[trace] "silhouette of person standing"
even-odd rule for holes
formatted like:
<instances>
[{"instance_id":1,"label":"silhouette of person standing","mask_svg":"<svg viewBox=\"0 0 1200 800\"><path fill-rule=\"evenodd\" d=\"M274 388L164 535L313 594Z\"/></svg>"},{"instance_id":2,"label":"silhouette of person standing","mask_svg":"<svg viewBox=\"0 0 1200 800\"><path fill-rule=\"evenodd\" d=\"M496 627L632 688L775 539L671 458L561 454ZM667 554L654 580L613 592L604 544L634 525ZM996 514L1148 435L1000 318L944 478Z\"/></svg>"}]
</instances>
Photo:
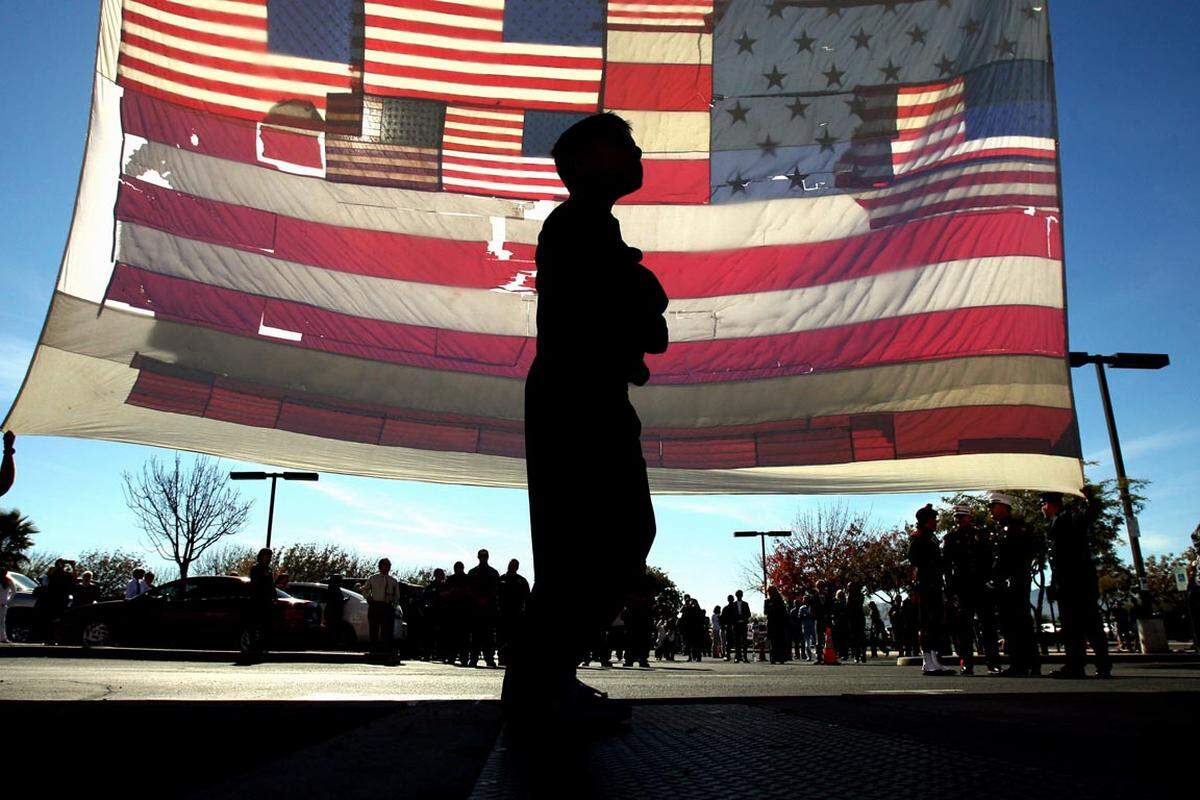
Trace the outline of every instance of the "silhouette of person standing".
<instances>
[{"instance_id":1,"label":"silhouette of person standing","mask_svg":"<svg viewBox=\"0 0 1200 800\"><path fill-rule=\"evenodd\" d=\"M609 624L642 573L656 528L640 441L641 423L627 393L629 384L644 385L650 376L643 356L667 350L666 295L654 274L640 263L642 252L626 245L611 210L617 199L639 189L642 183L641 151L633 140L627 121L608 113L586 117L563 133L552 150L557 170L570 195L544 222L537 249L537 352L527 377L525 403L526 456L535 579L526 626L506 677L504 697L510 711L584 719L605 714L600 694L575 681L575 665L593 633ZM533 639L537 632L560 631L567 639L550 645Z\"/></svg>"}]
</instances>

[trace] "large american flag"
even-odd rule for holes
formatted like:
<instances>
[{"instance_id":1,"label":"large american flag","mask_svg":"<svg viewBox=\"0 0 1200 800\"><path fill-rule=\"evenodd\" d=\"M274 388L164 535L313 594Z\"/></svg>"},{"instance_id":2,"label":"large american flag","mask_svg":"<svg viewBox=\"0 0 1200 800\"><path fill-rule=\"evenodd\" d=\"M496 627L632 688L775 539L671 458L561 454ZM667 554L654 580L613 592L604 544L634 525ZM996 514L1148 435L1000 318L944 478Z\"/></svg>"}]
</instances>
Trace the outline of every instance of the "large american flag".
<instances>
[{"instance_id":1,"label":"large american flag","mask_svg":"<svg viewBox=\"0 0 1200 800\"><path fill-rule=\"evenodd\" d=\"M608 110L627 118L644 153L645 185L616 208L626 241L640 248L669 294L670 349L650 359L651 382L632 393L644 423L644 450L656 489L679 491L785 492L1029 486L1074 491L1081 485L1079 448L1067 364L1057 144L1046 2L1030 0L365 0L104 0L91 134L77 213L55 300L29 379L8 423L20 433L56 433L143 442L343 472L492 485L523 483L522 383L534 353L537 233L548 211L567 195L548 153L561 132L588 114Z\"/></svg>"}]
</instances>

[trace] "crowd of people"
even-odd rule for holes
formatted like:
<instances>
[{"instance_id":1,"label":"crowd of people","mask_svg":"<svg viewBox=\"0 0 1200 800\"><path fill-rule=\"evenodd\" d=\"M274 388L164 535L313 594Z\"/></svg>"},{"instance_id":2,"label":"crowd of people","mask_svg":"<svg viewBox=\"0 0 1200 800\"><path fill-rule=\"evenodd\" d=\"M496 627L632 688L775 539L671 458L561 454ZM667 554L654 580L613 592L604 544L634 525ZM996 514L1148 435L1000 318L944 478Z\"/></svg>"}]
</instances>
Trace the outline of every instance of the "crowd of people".
<instances>
[{"instance_id":1,"label":"crowd of people","mask_svg":"<svg viewBox=\"0 0 1200 800\"><path fill-rule=\"evenodd\" d=\"M658 660L718 658L735 662L751 661L751 653L772 663L850 661L864 663L868 655L921 656L925 675L974 674L978 653L991 673L1013 676L1039 674L1037 632L1030 610L1031 581L1041 544L1012 509L1015 500L1000 492L989 496L990 525L976 525L968 506L953 507L954 527L938 537L938 513L930 503L917 511L907 550L913 578L907 593L873 600L863 585L822 580L784 592L777 586L769 586L758 625L741 589L707 612L695 597L684 595L679 611L660 607L649 584L634 589L612 623L584 638L590 643L578 654L578 664L648 666L651 653ZM421 660L493 668L506 664L512 640L529 602L530 585L513 558L503 574L491 566L488 550L480 550L472 569L456 561L449 574L438 567L425 587L403 584L391 575L391 561L382 558L375 574L350 586L331 576L324 605L326 628L337 631L343 613L343 588L357 588L367 600L371 650L392 653L394 616L401 609L410 631L410 648ZM1067 663L1057 677L1083 677L1086 646L1091 645L1100 677L1111 674L1106 635L1099 615L1096 573L1078 511L1067 510L1060 494L1044 493L1041 507L1050 524L1046 546L1052 569L1049 596L1058 608ZM74 561L60 558L42 579L35 612L39 637L49 642L53 622L71 606L96 602L101 592L90 571L76 572ZM287 589L288 576L271 572L271 550L263 549L250 572L252 592L264 610L280 588ZM137 567L124 588L124 599L131 600L155 587L155 573ZM265 645L268 616L265 609L257 621ZM1001 637L1010 663L1000 668ZM952 649L957 663L943 661Z\"/></svg>"}]
</instances>

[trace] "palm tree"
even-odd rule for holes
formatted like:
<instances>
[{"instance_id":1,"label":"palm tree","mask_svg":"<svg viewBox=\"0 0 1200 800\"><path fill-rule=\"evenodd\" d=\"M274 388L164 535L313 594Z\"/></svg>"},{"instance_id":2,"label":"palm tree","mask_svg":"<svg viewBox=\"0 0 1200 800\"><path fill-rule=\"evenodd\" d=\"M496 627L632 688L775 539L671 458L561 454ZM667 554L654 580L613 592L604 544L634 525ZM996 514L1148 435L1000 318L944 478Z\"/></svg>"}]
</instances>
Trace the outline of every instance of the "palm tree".
<instances>
[{"instance_id":1,"label":"palm tree","mask_svg":"<svg viewBox=\"0 0 1200 800\"><path fill-rule=\"evenodd\" d=\"M33 545L32 537L40 531L29 517L24 516L16 509L0 512L0 565L8 569L15 569L28 560L26 553Z\"/></svg>"}]
</instances>

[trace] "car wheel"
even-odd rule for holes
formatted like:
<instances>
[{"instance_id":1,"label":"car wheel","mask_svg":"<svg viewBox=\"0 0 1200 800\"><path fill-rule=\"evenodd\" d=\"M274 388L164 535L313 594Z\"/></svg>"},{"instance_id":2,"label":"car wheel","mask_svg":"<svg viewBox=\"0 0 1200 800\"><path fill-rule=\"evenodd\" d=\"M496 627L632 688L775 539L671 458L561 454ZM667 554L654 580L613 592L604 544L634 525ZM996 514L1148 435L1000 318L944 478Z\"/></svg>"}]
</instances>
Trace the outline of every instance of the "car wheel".
<instances>
[{"instance_id":1,"label":"car wheel","mask_svg":"<svg viewBox=\"0 0 1200 800\"><path fill-rule=\"evenodd\" d=\"M254 650L257 638L254 629L250 627L244 627L239 631L238 638L238 648L241 653L249 653Z\"/></svg>"},{"instance_id":2,"label":"car wheel","mask_svg":"<svg viewBox=\"0 0 1200 800\"><path fill-rule=\"evenodd\" d=\"M83 646L103 646L109 644L111 640L111 631L107 623L99 621L93 621L86 624L82 632L82 642Z\"/></svg>"},{"instance_id":3,"label":"car wheel","mask_svg":"<svg viewBox=\"0 0 1200 800\"><path fill-rule=\"evenodd\" d=\"M29 643L33 641L33 631L32 626L24 623L18 623L8 625L7 637L10 642L19 643Z\"/></svg>"}]
</instances>

